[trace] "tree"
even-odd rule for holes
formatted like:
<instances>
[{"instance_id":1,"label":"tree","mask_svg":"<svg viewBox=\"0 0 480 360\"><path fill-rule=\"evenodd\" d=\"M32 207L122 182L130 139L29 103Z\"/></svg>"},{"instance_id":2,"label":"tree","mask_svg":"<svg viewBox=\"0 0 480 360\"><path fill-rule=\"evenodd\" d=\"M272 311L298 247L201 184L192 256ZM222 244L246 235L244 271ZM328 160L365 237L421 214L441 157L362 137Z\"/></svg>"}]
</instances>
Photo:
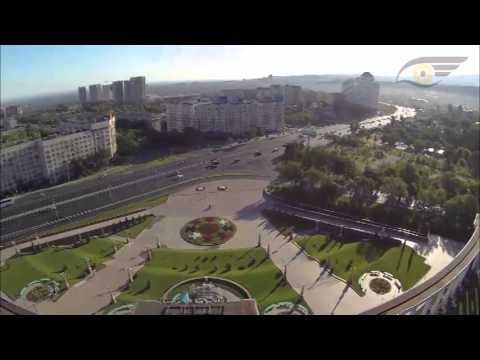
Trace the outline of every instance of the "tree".
<instances>
[{"instance_id":1,"label":"tree","mask_svg":"<svg viewBox=\"0 0 480 360\"><path fill-rule=\"evenodd\" d=\"M322 185L319 192L320 198L321 198L324 205L328 207L334 204L337 199L342 193L342 188L339 184L332 180L326 179Z\"/></svg>"},{"instance_id":2,"label":"tree","mask_svg":"<svg viewBox=\"0 0 480 360\"><path fill-rule=\"evenodd\" d=\"M313 168L309 168L304 174L306 184L309 189L312 189L322 178L322 172L317 169Z\"/></svg>"},{"instance_id":3,"label":"tree","mask_svg":"<svg viewBox=\"0 0 480 360\"><path fill-rule=\"evenodd\" d=\"M468 188L468 184L457 176L455 173L450 171L442 175L441 180L441 184L447 193L447 196L450 198L458 194L465 194Z\"/></svg>"},{"instance_id":4,"label":"tree","mask_svg":"<svg viewBox=\"0 0 480 360\"><path fill-rule=\"evenodd\" d=\"M354 121L350 123L350 130L352 134L358 133L356 132L360 129L360 125L358 121Z\"/></svg>"},{"instance_id":5,"label":"tree","mask_svg":"<svg viewBox=\"0 0 480 360\"><path fill-rule=\"evenodd\" d=\"M333 153L331 159L332 163L331 168L332 172L338 175L343 175L349 178L353 178L356 173L356 167L354 161L347 157L341 155L337 153Z\"/></svg>"},{"instance_id":6,"label":"tree","mask_svg":"<svg viewBox=\"0 0 480 360\"><path fill-rule=\"evenodd\" d=\"M478 200L474 195L468 194L464 195L458 195L446 201L444 207L446 215L445 217L446 225L449 227L446 229L452 231L458 239L467 237L473 229L473 225L472 225L474 217L477 212L479 207Z\"/></svg>"},{"instance_id":7,"label":"tree","mask_svg":"<svg viewBox=\"0 0 480 360\"><path fill-rule=\"evenodd\" d=\"M404 180L407 185L407 187L408 193L412 196L416 196L417 194L418 185L419 179L419 175L417 169L415 165L411 163L407 163L400 171L400 177Z\"/></svg>"},{"instance_id":8,"label":"tree","mask_svg":"<svg viewBox=\"0 0 480 360\"><path fill-rule=\"evenodd\" d=\"M375 181L372 179L363 175L357 177L353 183L354 192L353 201L359 205L362 206L366 201L372 197L373 192L375 189Z\"/></svg>"},{"instance_id":9,"label":"tree","mask_svg":"<svg viewBox=\"0 0 480 360\"><path fill-rule=\"evenodd\" d=\"M140 149L140 145L138 141L135 136L135 132L130 129L117 133L117 140L118 152L120 156L130 156L136 153Z\"/></svg>"},{"instance_id":10,"label":"tree","mask_svg":"<svg viewBox=\"0 0 480 360\"><path fill-rule=\"evenodd\" d=\"M296 160L294 161L301 160L303 153L304 145L300 143L294 142L290 143L288 143L285 149L283 157L286 161L289 161Z\"/></svg>"},{"instance_id":11,"label":"tree","mask_svg":"<svg viewBox=\"0 0 480 360\"><path fill-rule=\"evenodd\" d=\"M381 191L385 193L390 195L394 199L396 199L397 205L400 203L401 199L408 195L407 185L401 178L397 177L386 177L383 182L381 187Z\"/></svg>"},{"instance_id":12,"label":"tree","mask_svg":"<svg viewBox=\"0 0 480 360\"><path fill-rule=\"evenodd\" d=\"M303 177L303 173L300 164L297 162L290 161L281 165L279 169L280 177L286 180L287 181L292 181L294 184L298 185L300 181L301 181Z\"/></svg>"}]
</instances>

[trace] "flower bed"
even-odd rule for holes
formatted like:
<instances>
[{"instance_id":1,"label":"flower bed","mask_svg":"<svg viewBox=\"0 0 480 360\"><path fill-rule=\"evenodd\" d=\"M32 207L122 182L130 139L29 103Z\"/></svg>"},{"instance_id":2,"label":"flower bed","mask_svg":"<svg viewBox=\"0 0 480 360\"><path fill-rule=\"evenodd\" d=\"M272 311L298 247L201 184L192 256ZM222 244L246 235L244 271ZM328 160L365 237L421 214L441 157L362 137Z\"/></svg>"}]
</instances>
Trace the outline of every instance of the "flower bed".
<instances>
[{"instance_id":1,"label":"flower bed","mask_svg":"<svg viewBox=\"0 0 480 360\"><path fill-rule=\"evenodd\" d=\"M391 284L386 280L382 278L376 278L372 280L371 281L369 285L371 290L378 294L382 295L390 292L391 288Z\"/></svg>"},{"instance_id":2,"label":"flower bed","mask_svg":"<svg viewBox=\"0 0 480 360\"><path fill-rule=\"evenodd\" d=\"M236 226L228 219L217 217L203 217L191 221L184 225L180 232L181 235L184 240L195 245L204 246L211 246L220 245L231 239L236 232Z\"/></svg>"}]
</instances>

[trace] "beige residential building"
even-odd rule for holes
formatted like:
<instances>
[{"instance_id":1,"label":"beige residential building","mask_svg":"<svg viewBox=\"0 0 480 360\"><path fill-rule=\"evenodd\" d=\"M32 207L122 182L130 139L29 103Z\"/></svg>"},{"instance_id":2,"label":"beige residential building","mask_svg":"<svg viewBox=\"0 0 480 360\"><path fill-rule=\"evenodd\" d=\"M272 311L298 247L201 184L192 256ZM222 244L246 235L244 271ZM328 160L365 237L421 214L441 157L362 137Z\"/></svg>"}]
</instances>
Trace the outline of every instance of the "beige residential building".
<instances>
[{"instance_id":1,"label":"beige residential building","mask_svg":"<svg viewBox=\"0 0 480 360\"><path fill-rule=\"evenodd\" d=\"M0 187L1 192L15 189L18 182L26 183L47 181L54 183L71 178L70 165L72 160L88 157L103 149L107 150L110 157L113 157L117 150L115 124L115 117L111 115L106 120L89 124L89 128L83 131L44 140L37 140L1 149L0 157L1 174Z\"/></svg>"},{"instance_id":2,"label":"beige residential building","mask_svg":"<svg viewBox=\"0 0 480 360\"><path fill-rule=\"evenodd\" d=\"M31 182L37 182L44 179L44 172L42 156L42 148L41 139L8 147L2 147L0 154L0 189L2 192L17 188L16 187L18 182L30 183Z\"/></svg>"},{"instance_id":3,"label":"beige residential building","mask_svg":"<svg viewBox=\"0 0 480 360\"><path fill-rule=\"evenodd\" d=\"M284 106L282 102L272 102L244 101L228 102L226 97L221 97L212 101L191 101L174 104L167 104L167 131L182 131L187 127L192 127L204 132L212 131L239 134L246 132L250 127L258 127L268 131L279 131L284 125Z\"/></svg>"}]
</instances>

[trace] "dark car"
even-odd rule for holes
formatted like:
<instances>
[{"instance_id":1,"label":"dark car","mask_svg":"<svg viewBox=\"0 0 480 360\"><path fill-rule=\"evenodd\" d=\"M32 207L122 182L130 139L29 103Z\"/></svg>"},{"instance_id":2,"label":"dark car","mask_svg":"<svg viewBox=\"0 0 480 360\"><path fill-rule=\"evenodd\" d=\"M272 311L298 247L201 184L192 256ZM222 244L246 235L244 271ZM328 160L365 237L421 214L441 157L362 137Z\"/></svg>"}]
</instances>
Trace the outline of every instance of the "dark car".
<instances>
[{"instance_id":1,"label":"dark car","mask_svg":"<svg viewBox=\"0 0 480 360\"><path fill-rule=\"evenodd\" d=\"M258 151L254 153L254 156L261 156L262 154L262 153Z\"/></svg>"},{"instance_id":2,"label":"dark car","mask_svg":"<svg viewBox=\"0 0 480 360\"><path fill-rule=\"evenodd\" d=\"M233 160L232 164L236 164L236 163L240 162L240 159L236 159L234 160Z\"/></svg>"}]
</instances>

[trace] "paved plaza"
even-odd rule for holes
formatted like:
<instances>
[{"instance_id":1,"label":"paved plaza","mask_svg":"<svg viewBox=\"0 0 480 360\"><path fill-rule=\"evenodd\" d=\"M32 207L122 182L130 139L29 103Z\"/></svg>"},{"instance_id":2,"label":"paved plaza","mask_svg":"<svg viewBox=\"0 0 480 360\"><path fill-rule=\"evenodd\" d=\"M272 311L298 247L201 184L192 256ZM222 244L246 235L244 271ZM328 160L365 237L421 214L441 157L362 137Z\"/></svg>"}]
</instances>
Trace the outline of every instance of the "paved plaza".
<instances>
[{"instance_id":1,"label":"paved plaza","mask_svg":"<svg viewBox=\"0 0 480 360\"><path fill-rule=\"evenodd\" d=\"M229 219L235 223L237 231L233 238L225 243L212 248L217 249L232 249L253 247L257 245L260 236L262 248L270 250L270 258L277 267L283 271L287 266L287 279L293 289L304 297L314 314L357 314L386 300L371 291L361 297L342 281L332 275L316 261L310 259L293 243L278 233L260 214L265 202L261 193L267 184L268 180L238 179L226 179L207 182L190 187L171 195L167 202L150 210L154 215L164 217L161 221L156 222L152 228L144 230L139 236L117 252L112 260L105 263L106 267L97 272L90 278L75 285L55 302L45 302L34 305L28 304L22 299L17 300L16 304L42 314L89 314L96 313L111 303L111 296L119 294L128 280L127 268L137 271L141 269L146 257L145 248L156 248L158 241L169 248L194 249L209 249L204 246L198 246L181 239L180 230L186 223L196 218L208 216L218 216ZM407 244L418 249L421 255L426 256L427 262L432 268L423 280L435 273L451 260L459 249L448 246L444 240L431 237L430 243L421 247L417 244ZM228 186L226 191L217 190L219 186ZM205 187L204 191L196 191L199 186Z\"/></svg>"}]
</instances>

